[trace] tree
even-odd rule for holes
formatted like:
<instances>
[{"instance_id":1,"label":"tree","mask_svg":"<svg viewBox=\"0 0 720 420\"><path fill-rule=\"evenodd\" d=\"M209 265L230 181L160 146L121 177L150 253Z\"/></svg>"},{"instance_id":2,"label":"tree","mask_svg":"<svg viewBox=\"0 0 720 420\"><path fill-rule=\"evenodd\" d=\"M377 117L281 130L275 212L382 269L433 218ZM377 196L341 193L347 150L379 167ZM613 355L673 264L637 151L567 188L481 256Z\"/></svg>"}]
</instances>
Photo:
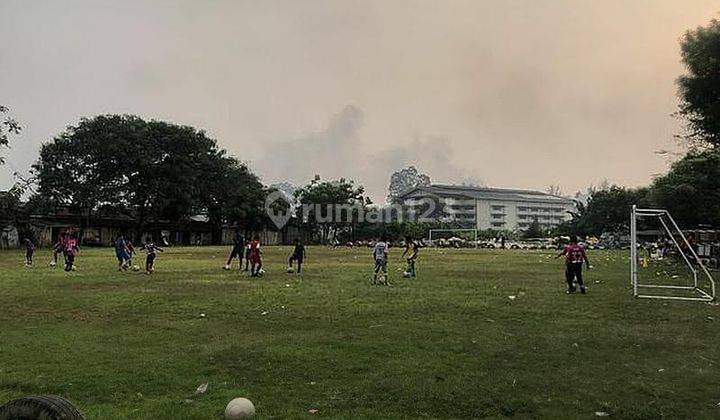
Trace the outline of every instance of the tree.
<instances>
[{"instance_id":1,"label":"tree","mask_svg":"<svg viewBox=\"0 0 720 420\"><path fill-rule=\"evenodd\" d=\"M681 101L679 114L687 123L685 138L695 145L715 147L720 146L720 21L712 20L708 26L698 28L686 32L681 41L681 52L682 60L688 72L677 80Z\"/></svg>"},{"instance_id":2,"label":"tree","mask_svg":"<svg viewBox=\"0 0 720 420\"><path fill-rule=\"evenodd\" d=\"M590 190L587 204L578 203L578 212L573 215L573 220L560 226L557 230L566 234L570 233L582 235L599 235L606 231L611 232L624 231L628 229L631 206L636 204L642 207L650 206L649 188L631 189L613 185Z\"/></svg>"},{"instance_id":3,"label":"tree","mask_svg":"<svg viewBox=\"0 0 720 420\"><path fill-rule=\"evenodd\" d=\"M331 232L337 233L340 228L348 227L352 230L359 220L359 213L364 210L366 205L371 204L370 200L364 197L364 188L360 186L355 186L353 181L342 178L332 181L323 181L317 174L314 179L307 185L297 190L295 196L299 204L298 211L302 213L299 216L304 223L319 234L320 240L323 244L329 239Z\"/></svg>"},{"instance_id":4,"label":"tree","mask_svg":"<svg viewBox=\"0 0 720 420\"><path fill-rule=\"evenodd\" d=\"M526 238L540 238L546 235L545 234L541 226L537 219L534 219L525 231L523 235Z\"/></svg>"},{"instance_id":5,"label":"tree","mask_svg":"<svg viewBox=\"0 0 720 420\"><path fill-rule=\"evenodd\" d=\"M720 226L720 150L692 151L680 160L674 163L667 174L656 179L652 187L652 199L659 207L667 209L682 227L696 227L703 224Z\"/></svg>"},{"instance_id":6,"label":"tree","mask_svg":"<svg viewBox=\"0 0 720 420\"><path fill-rule=\"evenodd\" d=\"M103 115L90 119L84 119L41 147L40 158L34 166L39 185L39 192L56 205L68 206L89 219L91 215L106 212L130 212L134 215L136 234L140 235L150 222L158 220L178 221L196 214L205 213L217 224L230 213L228 202L238 203L246 197L248 203L256 204L258 199L255 195L261 188L256 177L223 150L218 148L216 141L207 137L203 131L159 121L145 121L137 116L123 115ZM233 217L241 217L237 212Z\"/></svg>"},{"instance_id":7,"label":"tree","mask_svg":"<svg viewBox=\"0 0 720 420\"><path fill-rule=\"evenodd\" d=\"M388 189L388 194L387 201L390 203L397 203L399 195L408 189L420 186L428 186L432 183L428 175L421 173L413 166L409 166L393 173L390 179L390 183Z\"/></svg>"},{"instance_id":8,"label":"tree","mask_svg":"<svg viewBox=\"0 0 720 420\"><path fill-rule=\"evenodd\" d=\"M9 108L0 104L0 118L2 121L0 124L0 147L5 147L9 145L10 135L18 135L21 131L21 127L19 123L13 118L9 114ZM0 164L4 164L4 157L0 156Z\"/></svg>"}]
</instances>

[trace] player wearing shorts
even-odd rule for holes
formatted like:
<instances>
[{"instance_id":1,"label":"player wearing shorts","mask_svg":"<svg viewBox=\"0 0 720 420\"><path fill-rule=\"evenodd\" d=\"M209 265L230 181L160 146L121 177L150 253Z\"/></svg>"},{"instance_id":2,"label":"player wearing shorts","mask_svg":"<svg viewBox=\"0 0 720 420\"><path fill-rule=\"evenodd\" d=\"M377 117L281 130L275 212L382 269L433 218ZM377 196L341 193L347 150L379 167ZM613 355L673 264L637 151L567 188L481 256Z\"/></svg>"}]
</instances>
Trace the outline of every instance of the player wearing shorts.
<instances>
[{"instance_id":1,"label":"player wearing shorts","mask_svg":"<svg viewBox=\"0 0 720 420\"><path fill-rule=\"evenodd\" d=\"M405 248L402 256L404 259L407 255L406 261L407 261L407 272L410 277L416 277L415 264L419 251L419 247L418 243L413 240L410 236L405 236Z\"/></svg>"},{"instance_id":2,"label":"player wearing shorts","mask_svg":"<svg viewBox=\"0 0 720 420\"><path fill-rule=\"evenodd\" d=\"M118 261L118 271L127 270L129 264L128 262L130 259L130 253L128 248L127 243L123 235L119 235L115 242L115 247L116 257Z\"/></svg>"},{"instance_id":3,"label":"player wearing shorts","mask_svg":"<svg viewBox=\"0 0 720 420\"><path fill-rule=\"evenodd\" d=\"M245 267L243 271L247 271L249 270L251 251L251 242L253 241L249 241L245 246Z\"/></svg>"},{"instance_id":4,"label":"player wearing shorts","mask_svg":"<svg viewBox=\"0 0 720 420\"><path fill-rule=\"evenodd\" d=\"M158 246L151 240L149 242L144 244L140 249L146 251L146 261L145 266L146 274L152 274L154 271L154 263L158 252L164 252L163 249Z\"/></svg>"},{"instance_id":5,"label":"player wearing shorts","mask_svg":"<svg viewBox=\"0 0 720 420\"><path fill-rule=\"evenodd\" d=\"M65 271L70 271L74 270L74 263L76 255L79 251L78 239L75 233L66 234L63 244L63 252L65 259Z\"/></svg>"},{"instance_id":6,"label":"player wearing shorts","mask_svg":"<svg viewBox=\"0 0 720 420\"><path fill-rule=\"evenodd\" d=\"M35 246L33 242L29 238L25 238L24 242L26 249L25 265L28 267L31 267L33 263L33 257L35 250Z\"/></svg>"},{"instance_id":7,"label":"player wearing shorts","mask_svg":"<svg viewBox=\"0 0 720 420\"><path fill-rule=\"evenodd\" d=\"M383 283L387 286L389 283L387 277L388 245L386 236L383 236L380 241L376 243L373 249L373 256L375 263L374 273L373 284L378 284L378 274L382 271L384 280Z\"/></svg>"},{"instance_id":8,"label":"player wearing shorts","mask_svg":"<svg viewBox=\"0 0 720 420\"><path fill-rule=\"evenodd\" d=\"M239 231L236 231L233 241L233 247L230 254L228 259L224 268L227 270L230 270L234 259L237 258L239 262L239 269L242 269L243 256L245 251L245 239Z\"/></svg>"},{"instance_id":9,"label":"player wearing shorts","mask_svg":"<svg viewBox=\"0 0 720 420\"><path fill-rule=\"evenodd\" d=\"M63 253L64 248L64 244L66 236L64 232L61 232L56 243L52 245L53 253L53 258L50 263L50 267L55 267L57 264L59 254Z\"/></svg>"},{"instance_id":10,"label":"player wearing shorts","mask_svg":"<svg viewBox=\"0 0 720 420\"><path fill-rule=\"evenodd\" d=\"M260 277L262 268L262 254L259 236L256 235L253 240L250 244L250 267L251 277Z\"/></svg>"},{"instance_id":11,"label":"player wearing shorts","mask_svg":"<svg viewBox=\"0 0 720 420\"><path fill-rule=\"evenodd\" d=\"M579 245L577 236L573 235L570 240L570 244L564 247L563 251L556 257L566 256L566 268L565 275L568 288L567 293L574 293L576 290L574 283L576 279L582 294L586 294L586 289L583 280L582 267L584 262L589 270L589 260L583 247Z\"/></svg>"},{"instance_id":12,"label":"player wearing shorts","mask_svg":"<svg viewBox=\"0 0 720 420\"><path fill-rule=\"evenodd\" d=\"M296 239L295 246L293 252L289 259L289 268L292 269L294 262L297 262L297 273L301 273L302 267L303 262L305 257L305 246L301 243L300 239Z\"/></svg>"}]
</instances>

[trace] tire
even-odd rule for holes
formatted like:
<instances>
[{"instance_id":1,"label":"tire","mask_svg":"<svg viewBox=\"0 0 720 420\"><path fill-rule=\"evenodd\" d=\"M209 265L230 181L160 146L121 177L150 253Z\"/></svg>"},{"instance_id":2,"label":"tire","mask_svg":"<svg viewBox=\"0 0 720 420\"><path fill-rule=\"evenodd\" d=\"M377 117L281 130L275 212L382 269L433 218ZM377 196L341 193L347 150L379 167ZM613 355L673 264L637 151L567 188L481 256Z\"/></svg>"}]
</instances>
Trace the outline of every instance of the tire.
<instances>
[{"instance_id":1,"label":"tire","mask_svg":"<svg viewBox=\"0 0 720 420\"><path fill-rule=\"evenodd\" d=\"M38 395L20 398L9 402L0 407L0 420L84 420L84 416L74 405L64 398L56 395Z\"/></svg>"}]
</instances>

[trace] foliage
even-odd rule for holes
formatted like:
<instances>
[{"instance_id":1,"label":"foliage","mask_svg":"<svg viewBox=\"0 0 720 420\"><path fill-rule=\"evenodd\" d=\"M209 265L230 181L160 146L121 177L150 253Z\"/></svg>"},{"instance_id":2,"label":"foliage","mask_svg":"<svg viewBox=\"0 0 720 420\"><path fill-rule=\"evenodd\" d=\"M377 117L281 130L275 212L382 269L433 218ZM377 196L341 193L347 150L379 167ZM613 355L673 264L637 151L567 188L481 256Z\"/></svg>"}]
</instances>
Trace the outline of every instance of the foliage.
<instances>
[{"instance_id":1,"label":"foliage","mask_svg":"<svg viewBox=\"0 0 720 420\"><path fill-rule=\"evenodd\" d=\"M390 203L397 203L400 194L414 187L423 186L428 186L432 183L428 175L421 173L413 166L409 166L393 173L390 179L390 183L388 189L388 194L387 201Z\"/></svg>"},{"instance_id":2,"label":"foliage","mask_svg":"<svg viewBox=\"0 0 720 420\"><path fill-rule=\"evenodd\" d=\"M216 224L226 217L238 220L251 215L248 206L256 206L261 199L261 184L248 169L217 146L216 141L207 137L203 131L160 121L145 121L137 116L125 115L102 115L91 119L82 119L78 125L70 127L51 142L42 145L39 160L34 167L39 183L39 193L57 206L67 206L83 214L104 211L129 211L135 215L138 232L150 221L157 220L177 221L196 214L207 213Z\"/></svg>"},{"instance_id":3,"label":"foliage","mask_svg":"<svg viewBox=\"0 0 720 420\"><path fill-rule=\"evenodd\" d=\"M295 191L295 198L300 205L297 209L298 216L306 226L318 234L320 242L325 244L330 237L331 232L338 232L339 228L348 227L352 229L359 221L360 211L364 210L372 202L364 196L364 188L360 186L355 186L354 181L343 178L331 181L323 181L318 174L314 179L307 185Z\"/></svg>"},{"instance_id":4,"label":"foliage","mask_svg":"<svg viewBox=\"0 0 720 420\"><path fill-rule=\"evenodd\" d=\"M652 187L652 199L658 207L667 209L683 227L696 227L703 224L711 225L716 227L720 226L720 150L712 149L713 150L697 151L691 152L681 159L673 164L667 174L656 179Z\"/></svg>"},{"instance_id":5,"label":"foliage","mask_svg":"<svg viewBox=\"0 0 720 420\"><path fill-rule=\"evenodd\" d=\"M21 127L17 120L16 120L9 115L9 108L0 104L0 147L4 147L8 146L11 135L16 135L20 134L22 128ZM0 164L4 163L4 157L0 157Z\"/></svg>"},{"instance_id":6,"label":"foliage","mask_svg":"<svg viewBox=\"0 0 720 420\"><path fill-rule=\"evenodd\" d=\"M681 100L679 115L684 118L687 124L687 132L685 137L692 143L707 146L716 147L720 145L720 21L712 20L708 26L687 31L681 41L681 50L682 60L686 67L687 73L678 79L679 93Z\"/></svg>"}]
</instances>

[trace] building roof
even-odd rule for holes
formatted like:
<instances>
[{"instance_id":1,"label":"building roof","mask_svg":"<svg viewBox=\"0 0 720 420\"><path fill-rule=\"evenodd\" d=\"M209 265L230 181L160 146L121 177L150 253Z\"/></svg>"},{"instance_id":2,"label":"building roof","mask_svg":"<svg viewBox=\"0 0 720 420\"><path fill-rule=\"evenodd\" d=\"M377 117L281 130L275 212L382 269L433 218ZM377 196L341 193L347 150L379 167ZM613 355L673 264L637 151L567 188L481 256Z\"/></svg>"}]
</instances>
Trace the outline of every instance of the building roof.
<instances>
[{"instance_id":1,"label":"building roof","mask_svg":"<svg viewBox=\"0 0 720 420\"><path fill-rule=\"evenodd\" d=\"M411 196L426 195L451 196L483 200L493 200L531 202L530 201L538 202L564 204L574 204L574 200L537 191L530 190L478 187L437 184L427 186L423 186L411 188L400 194L400 198L410 198Z\"/></svg>"}]
</instances>

